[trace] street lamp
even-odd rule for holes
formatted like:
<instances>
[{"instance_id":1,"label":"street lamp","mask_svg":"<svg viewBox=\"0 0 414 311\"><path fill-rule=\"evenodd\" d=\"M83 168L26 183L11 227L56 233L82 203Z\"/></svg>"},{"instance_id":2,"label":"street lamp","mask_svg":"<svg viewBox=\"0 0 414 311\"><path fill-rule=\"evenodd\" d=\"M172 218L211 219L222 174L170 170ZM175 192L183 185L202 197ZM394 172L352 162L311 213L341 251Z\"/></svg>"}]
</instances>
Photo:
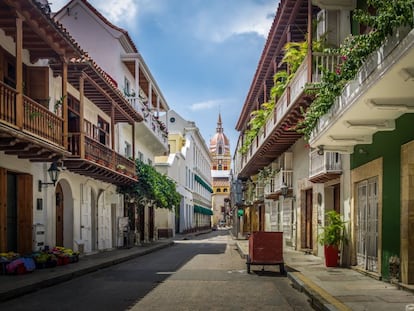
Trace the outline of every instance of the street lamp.
<instances>
[{"instance_id":1,"label":"street lamp","mask_svg":"<svg viewBox=\"0 0 414 311\"><path fill-rule=\"evenodd\" d=\"M41 192L42 190L42 186L45 185L53 185L55 186L58 179L58 178L60 171L58 167L57 162L52 162L49 169L47 171L52 182L51 183L47 182L42 182L40 179L38 182L38 191Z\"/></svg>"},{"instance_id":2,"label":"street lamp","mask_svg":"<svg viewBox=\"0 0 414 311\"><path fill-rule=\"evenodd\" d=\"M286 183L283 183L281 186L281 194L285 197L287 196L288 192L288 185L287 187Z\"/></svg>"}]
</instances>

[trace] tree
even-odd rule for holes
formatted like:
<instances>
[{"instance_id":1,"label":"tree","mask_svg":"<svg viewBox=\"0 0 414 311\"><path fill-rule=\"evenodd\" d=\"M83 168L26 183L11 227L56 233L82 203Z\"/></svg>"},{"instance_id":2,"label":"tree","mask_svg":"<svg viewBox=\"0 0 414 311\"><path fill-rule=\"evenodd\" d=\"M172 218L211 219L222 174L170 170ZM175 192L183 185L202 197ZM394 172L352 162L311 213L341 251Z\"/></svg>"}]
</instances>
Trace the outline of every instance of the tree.
<instances>
[{"instance_id":1,"label":"tree","mask_svg":"<svg viewBox=\"0 0 414 311\"><path fill-rule=\"evenodd\" d=\"M156 207L161 208L172 209L180 204L181 199L181 195L177 192L175 183L166 176L158 172L151 166L139 160L136 160L136 172L139 180L133 185L128 187L122 187L118 190L130 199L134 199L134 201L138 203L138 207L142 207L149 203L153 203Z\"/></svg>"}]
</instances>

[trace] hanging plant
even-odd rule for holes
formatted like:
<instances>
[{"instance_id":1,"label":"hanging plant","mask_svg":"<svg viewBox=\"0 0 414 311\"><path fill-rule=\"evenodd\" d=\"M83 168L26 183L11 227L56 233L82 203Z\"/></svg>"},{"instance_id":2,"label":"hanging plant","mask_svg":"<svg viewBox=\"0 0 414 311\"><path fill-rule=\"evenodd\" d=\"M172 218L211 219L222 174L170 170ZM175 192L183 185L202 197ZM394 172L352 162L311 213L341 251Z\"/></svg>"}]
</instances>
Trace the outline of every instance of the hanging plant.
<instances>
[{"instance_id":1,"label":"hanging plant","mask_svg":"<svg viewBox=\"0 0 414 311\"><path fill-rule=\"evenodd\" d=\"M270 101L263 103L259 109L251 113L251 119L248 124L248 128L244 134L244 140L242 145L239 149L239 151L242 155L247 153L250 146L262 127L263 127L274 109L277 101L283 94L298 69L303 62L308 52L308 44L306 40L302 42L289 42L284 45L284 56L281 63L286 65L289 70L289 74L287 70L279 70L273 77L274 84L270 91ZM314 51L321 51L322 49L321 41L315 41L312 45Z\"/></svg>"},{"instance_id":2,"label":"hanging plant","mask_svg":"<svg viewBox=\"0 0 414 311\"><path fill-rule=\"evenodd\" d=\"M354 11L354 20L361 24L366 25L372 29L371 33L352 36L348 37L338 49L332 49L328 51L332 54L341 55L341 64L333 71L324 70L321 83L315 85L314 93L316 97L306 111L302 111L304 117L298 124L296 128L297 132L304 134L305 139L308 140L320 117L326 114L334 103L336 98L341 95L343 89L348 82L355 78L356 74L370 54L379 48L387 37L392 35L397 28L404 26L408 26L413 27L413 14L414 0L397 0L393 1L379 0L368 0L368 5L376 8L376 15L370 15L368 12L358 9Z\"/></svg>"}]
</instances>

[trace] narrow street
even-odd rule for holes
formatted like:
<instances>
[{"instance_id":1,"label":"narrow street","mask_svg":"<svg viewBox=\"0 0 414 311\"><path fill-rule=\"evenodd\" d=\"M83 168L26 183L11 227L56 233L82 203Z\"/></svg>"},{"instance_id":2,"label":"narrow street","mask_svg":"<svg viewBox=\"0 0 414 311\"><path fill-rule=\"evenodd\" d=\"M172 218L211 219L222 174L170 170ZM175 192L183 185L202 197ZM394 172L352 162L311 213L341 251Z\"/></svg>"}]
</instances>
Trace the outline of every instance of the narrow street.
<instances>
[{"instance_id":1,"label":"narrow street","mask_svg":"<svg viewBox=\"0 0 414 311\"><path fill-rule=\"evenodd\" d=\"M247 274L245 262L240 256L232 239L226 230L213 232L186 240L177 240L175 245L103 270L51 287L0 304L1 310L112 310L312 310L305 295L292 288L288 279L279 275L278 267L266 266L263 272L259 266L254 266L252 274Z\"/></svg>"}]
</instances>

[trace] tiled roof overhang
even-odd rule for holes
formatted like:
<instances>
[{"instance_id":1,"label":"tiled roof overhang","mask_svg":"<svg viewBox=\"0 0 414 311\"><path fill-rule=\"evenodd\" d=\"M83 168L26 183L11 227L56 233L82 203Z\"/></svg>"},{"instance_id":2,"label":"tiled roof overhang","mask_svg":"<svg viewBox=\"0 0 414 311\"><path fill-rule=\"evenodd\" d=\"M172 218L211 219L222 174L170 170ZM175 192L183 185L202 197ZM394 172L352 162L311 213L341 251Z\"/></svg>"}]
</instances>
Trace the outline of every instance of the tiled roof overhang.
<instances>
[{"instance_id":1,"label":"tiled roof overhang","mask_svg":"<svg viewBox=\"0 0 414 311\"><path fill-rule=\"evenodd\" d=\"M258 65L249 91L244 104L238 121L236 125L236 130L241 131L246 127L250 117L251 112L257 109L256 100L265 87L268 95L273 84L274 62L279 63L283 56L283 47L288 40L288 32L290 36L290 41L300 42L306 39L308 14L308 0L281 0L279 5Z\"/></svg>"},{"instance_id":2,"label":"tiled roof overhang","mask_svg":"<svg viewBox=\"0 0 414 311\"><path fill-rule=\"evenodd\" d=\"M75 57L79 57L84 54L80 47L64 28L62 25L56 22L51 18L47 9L35 1L31 0L0 0L0 28L4 31L6 35L16 39L16 17L20 15L23 19L23 48L29 50L31 61L34 62L39 59L49 59L53 58L58 59L62 57L68 58Z\"/></svg>"}]
</instances>

